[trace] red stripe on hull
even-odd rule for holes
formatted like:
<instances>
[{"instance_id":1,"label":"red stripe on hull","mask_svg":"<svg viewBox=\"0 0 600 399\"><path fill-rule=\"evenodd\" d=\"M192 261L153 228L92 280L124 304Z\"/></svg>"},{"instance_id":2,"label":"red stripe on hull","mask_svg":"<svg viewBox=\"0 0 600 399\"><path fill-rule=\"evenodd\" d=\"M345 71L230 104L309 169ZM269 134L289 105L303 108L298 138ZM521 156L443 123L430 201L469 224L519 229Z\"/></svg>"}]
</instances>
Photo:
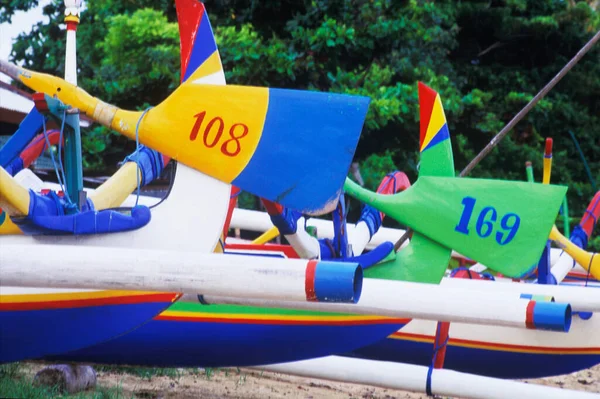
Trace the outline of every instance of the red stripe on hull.
<instances>
[{"instance_id":1,"label":"red stripe on hull","mask_svg":"<svg viewBox=\"0 0 600 399\"><path fill-rule=\"evenodd\" d=\"M37 302L24 302L0 303L0 311L18 311L37 310L56 309L75 308L112 305L123 305L156 302L173 302L178 298L180 294L166 293L156 293L158 294L110 297L70 300Z\"/></svg>"},{"instance_id":2,"label":"red stripe on hull","mask_svg":"<svg viewBox=\"0 0 600 399\"><path fill-rule=\"evenodd\" d=\"M576 354L577 353L600 352L600 347L584 347L580 348L564 347L549 347L531 346L512 344L505 344L488 342L453 338L449 338L448 345L468 345L477 346L481 349L489 349L493 348L499 350L511 350L515 351L519 350L524 351L536 350L552 353L564 353L564 352ZM435 337L426 335L397 332L391 335L391 337L405 339L426 339L433 342Z\"/></svg>"}]
</instances>

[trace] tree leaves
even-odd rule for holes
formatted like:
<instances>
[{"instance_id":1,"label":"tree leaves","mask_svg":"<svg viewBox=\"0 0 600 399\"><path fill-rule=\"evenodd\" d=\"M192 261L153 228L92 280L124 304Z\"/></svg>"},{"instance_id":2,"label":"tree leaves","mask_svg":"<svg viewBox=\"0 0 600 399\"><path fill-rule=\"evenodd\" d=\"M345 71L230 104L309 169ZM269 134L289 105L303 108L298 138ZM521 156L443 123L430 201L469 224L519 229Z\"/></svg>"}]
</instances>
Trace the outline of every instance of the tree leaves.
<instances>
[{"instance_id":1,"label":"tree leaves","mask_svg":"<svg viewBox=\"0 0 600 399\"><path fill-rule=\"evenodd\" d=\"M237 84L306 89L368 95L372 100L356 157L378 173L393 165L415 177L418 160L419 114L416 81L422 80L440 93L450 128L458 171L529 101L600 28L600 14L586 2L566 2L550 0L463 1L385 0L273 0L265 3L249 0L206 0L206 5L217 39L228 82ZM97 0L88 3L78 30L78 60L81 86L98 96L126 108L140 108L161 102L179 83L179 40L173 1L137 0L133 1ZM473 172L473 176L525 180L524 161L533 161L537 179L541 178L544 137L554 137L554 168L551 182L570 185L569 198L572 215L581 215L593 193L581 159L568 131L573 130L596 178L600 181L600 48L595 48L565 77ZM64 69L64 39L62 1L57 0L45 9L52 22L36 25L31 33L18 38L11 57L34 69L61 75ZM95 157L87 165L99 165L97 157L117 148L124 155L133 148L125 139L116 136L101 143L96 132L83 144ZM13 12L17 4L35 4L35 0L13 2L0 10L0 18Z\"/></svg>"},{"instance_id":2,"label":"tree leaves","mask_svg":"<svg viewBox=\"0 0 600 399\"><path fill-rule=\"evenodd\" d=\"M38 0L5 0L0 8L0 24L5 22L12 23L12 16L18 11L25 11L38 6Z\"/></svg>"}]
</instances>

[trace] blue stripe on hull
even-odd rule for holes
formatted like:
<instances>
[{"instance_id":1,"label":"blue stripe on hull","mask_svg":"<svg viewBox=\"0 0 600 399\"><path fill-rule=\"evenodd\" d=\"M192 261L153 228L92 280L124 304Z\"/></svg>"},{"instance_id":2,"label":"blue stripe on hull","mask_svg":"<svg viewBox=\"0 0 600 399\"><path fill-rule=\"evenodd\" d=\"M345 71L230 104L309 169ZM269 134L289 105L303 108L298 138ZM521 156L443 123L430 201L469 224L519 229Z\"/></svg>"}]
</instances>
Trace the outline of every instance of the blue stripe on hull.
<instances>
[{"instance_id":1,"label":"blue stripe on hull","mask_svg":"<svg viewBox=\"0 0 600 399\"><path fill-rule=\"evenodd\" d=\"M6 311L0 312L0 363L13 362L76 350L108 340L127 332L150 320L169 306L172 302L155 302L138 304L112 305L59 309L22 311Z\"/></svg>"},{"instance_id":2,"label":"blue stripe on hull","mask_svg":"<svg viewBox=\"0 0 600 399\"><path fill-rule=\"evenodd\" d=\"M269 105L261 139L254 155L247 166L231 184L241 187L262 187L261 196L301 212L309 213L323 208L325 204L338 199L358 142L368 108L369 98L363 97L279 89L269 89ZM289 165L305 165L300 169ZM298 151L298 148L310 149L310 151Z\"/></svg>"},{"instance_id":3,"label":"blue stripe on hull","mask_svg":"<svg viewBox=\"0 0 600 399\"><path fill-rule=\"evenodd\" d=\"M160 320L154 320L126 335L105 343L71 353L53 357L52 360L62 360L163 367L218 367L245 366L292 361L324 356L347 351L370 344L382 339L403 326L396 324L345 326L237 324L201 322L183 322Z\"/></svg>"},{"instance_id":4,"label":"blue stripe on hull","mask_svg":"<svg viewBox=\"0 0 600 399\"><path fill-rule=\"evenodd\" d=\"M493 377L513 379L538 378L549 376L566 374L592 367L600 362L600 354L538 354L502 351L491 350L453 346L448 346L446 354L444 368L457 371ZM375 344L350 352L347 356L387 361L400 362L426 366L431 365L432 351L432 344L426 343L393 339L386 339Z\"/></svg>"}]
</instances>

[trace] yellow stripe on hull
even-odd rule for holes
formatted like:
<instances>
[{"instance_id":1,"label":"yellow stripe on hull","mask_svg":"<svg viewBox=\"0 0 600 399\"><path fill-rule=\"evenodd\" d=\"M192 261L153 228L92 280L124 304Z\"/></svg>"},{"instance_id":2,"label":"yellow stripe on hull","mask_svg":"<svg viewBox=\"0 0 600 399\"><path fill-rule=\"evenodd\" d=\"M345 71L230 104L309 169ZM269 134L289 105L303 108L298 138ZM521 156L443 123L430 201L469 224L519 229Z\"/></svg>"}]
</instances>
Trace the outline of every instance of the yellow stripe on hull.
<instances>
[{"instance_id":1,"label":"yellow stripe on hull","mask_svg":"<svg viewBox=\"0 0 600 399\"><path fill-rule=\"evenodd\" d=\"M329 316L288 315L266 314L253 314L215 313L203 312L173 311L167 310L160 314L164 317L189 318L206 318L223 319L242 320L246 319L259 320L271 320L294 321L360 321L383 320L389 319L378 316L355 316L351 315Z\"/></svg>"}]
</instances>

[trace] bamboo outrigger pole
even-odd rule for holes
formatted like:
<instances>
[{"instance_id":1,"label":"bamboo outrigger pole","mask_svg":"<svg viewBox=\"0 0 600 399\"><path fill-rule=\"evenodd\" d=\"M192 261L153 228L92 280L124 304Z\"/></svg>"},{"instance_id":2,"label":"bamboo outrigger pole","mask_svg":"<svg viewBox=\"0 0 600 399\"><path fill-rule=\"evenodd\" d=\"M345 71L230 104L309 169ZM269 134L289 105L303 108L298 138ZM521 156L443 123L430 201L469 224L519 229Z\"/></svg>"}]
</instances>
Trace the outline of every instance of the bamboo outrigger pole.
<instances>
[{"instance_id":1,"label":"bamboo outrigger pole","mask_svg":"<svg viewBox=\"0 0 600 399\"><path fill-rule=\"evenodd\" d=\"M479 162L485 158L489 153L523 117L569 72L581 59L600 39L600 31L598 31L566 65L559 72L516 116L505 126L463 170L459 176L463 177L469 174Z\"/></svg>"},{"instance_id":2,"label":"bamboo outrigger pole","mask_svg":"<svg viewBox=\"0 0 600 399\"><path fill-rule=\"evenodd\" d=\"M541 89L535 97L518 113L513 118L481 151L461 172L459 177L463 177L469 174L499 143L518 122L522 120L530 110L563 78L600 39L600 31L598 31L579 51L558 73L545 87ZM413 232L410 228L405 233L395 244L394 249L397 251Z\"/></svg>"}]
</instances>

